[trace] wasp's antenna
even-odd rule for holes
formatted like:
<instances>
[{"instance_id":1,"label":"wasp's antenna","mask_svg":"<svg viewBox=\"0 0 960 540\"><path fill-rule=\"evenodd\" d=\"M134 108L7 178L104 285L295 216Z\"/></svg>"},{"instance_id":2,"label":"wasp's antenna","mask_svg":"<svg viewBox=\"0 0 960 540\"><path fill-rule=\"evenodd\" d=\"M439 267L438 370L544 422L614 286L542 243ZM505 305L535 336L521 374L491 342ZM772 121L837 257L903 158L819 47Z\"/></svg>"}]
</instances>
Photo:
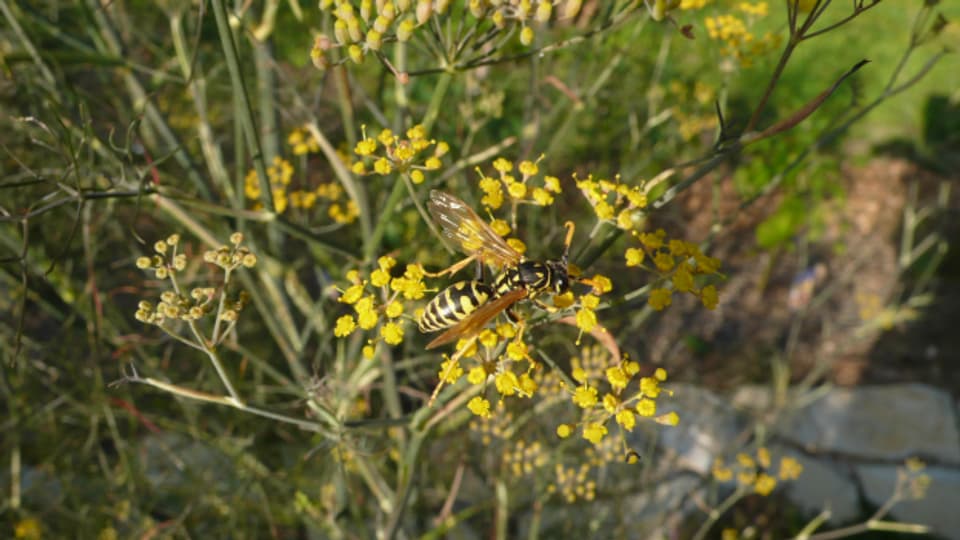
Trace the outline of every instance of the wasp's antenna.
<instances>
[{"instance_id":1,"label":"wasp's antenna","mask_svg":"<svg viewBox=\"0 0 960 540\"><path fill-rule=\"evenodd\" d=\"M566 263L568 259L569 252L575 230L575 224L571 221L566 221L564 225L567 230L567 233L565 238L564 249L562 257L563 262Z\"/></svg>"}]
</instances>

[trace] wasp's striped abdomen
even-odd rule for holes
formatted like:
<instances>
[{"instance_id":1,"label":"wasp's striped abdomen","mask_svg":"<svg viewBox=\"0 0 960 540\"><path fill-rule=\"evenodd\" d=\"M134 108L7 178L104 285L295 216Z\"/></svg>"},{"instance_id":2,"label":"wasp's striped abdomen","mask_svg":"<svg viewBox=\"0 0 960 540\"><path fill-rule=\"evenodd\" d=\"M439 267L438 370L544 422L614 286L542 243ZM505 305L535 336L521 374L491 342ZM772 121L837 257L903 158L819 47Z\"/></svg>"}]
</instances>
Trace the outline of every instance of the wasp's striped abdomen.
<instances>
[{"instance_id":1,"label":"wasp's striped abdomen","mask_svg":"<svg viewBox=\"0 0 960 540\"><path fill-rule=\"evenodd\" d=\"M463 320L495 295L494 289L483 283L476 281L461 281L450 286L433 298L425 308L419 322L419 328L421 332L433 332L447 328Z\"/></svg>"}]
</instances>

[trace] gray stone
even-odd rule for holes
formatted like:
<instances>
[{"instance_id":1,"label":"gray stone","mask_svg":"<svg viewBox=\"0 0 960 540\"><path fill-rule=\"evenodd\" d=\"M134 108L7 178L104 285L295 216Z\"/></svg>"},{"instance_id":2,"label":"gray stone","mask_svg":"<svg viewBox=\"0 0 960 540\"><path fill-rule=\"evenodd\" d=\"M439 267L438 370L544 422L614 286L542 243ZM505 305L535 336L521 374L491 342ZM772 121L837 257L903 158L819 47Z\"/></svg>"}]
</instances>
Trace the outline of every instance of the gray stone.
<instances>
[{"instance_id":1,"label":"gray stone","mask_svg":"<svg viewBox=\"0 0 960 540\"><path fill-rule=\"evenodd\" d=\"M932 527L937 535L947 538L960 540L960 470L934 466L928 466L922 472L928 475L931 481L924 498L918 499L902 500L894 506L886 518L906 523L915 523ZM865 495L869 502L876 507L882 506L894 492L897 480L897 465L857 465L856 471Z\"/></svg>"},{"instance_id":2,"label":"gray stone","mask_svg":"<svg viewBox=\"0 0 960 540\"><path fill-rule=\"evenodd\" d=\"M677 426L657 426L658 443L669 457L675 457L677 466L694 471L703 476L709 475L715 457L726 453L735 442L745 426L736 413L727 402L708 390L687 384L671 384L672 396L662 394L657 401L658 413L676 411L679 415L681 423ZM633 448L642 449L647 447L642 430L635 430L627 440Z\"/></svg>"},{"instance_id":3,"label":"gray stone","mask_svg":"<svg viewBox=\"0 0 960 540\"><path fill-rule=\"evenodd\" d=\"M864 458L903 459L912 455L924 455L950 463L960 463L960 436L951 397L943 391L921 384L899 384L851 389L835 389L816 400L788 420L780 432L811 449L849 454Z\"/></svg>"}]
</instances>

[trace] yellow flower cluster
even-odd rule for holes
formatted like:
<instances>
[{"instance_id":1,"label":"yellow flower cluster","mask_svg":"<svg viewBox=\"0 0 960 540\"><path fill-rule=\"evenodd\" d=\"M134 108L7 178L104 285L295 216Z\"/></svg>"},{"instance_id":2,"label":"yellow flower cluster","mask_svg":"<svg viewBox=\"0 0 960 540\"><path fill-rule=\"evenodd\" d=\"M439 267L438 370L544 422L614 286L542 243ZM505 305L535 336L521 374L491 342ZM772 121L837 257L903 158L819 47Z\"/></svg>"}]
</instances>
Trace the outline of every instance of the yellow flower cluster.
<instances>
[{"instance_id":1,"label":"yellow flower cluster","mask_svg":"<svg viewBox=\"0 0 960 540\"><path fill-rule=\"evenodd\" d=\"M568 503L573 503L579 499L589 501L593 500L596 495L596 481L588 478L591 468L589 464L584 463L577 467L567 468L558 463L555 467L555 479L547 488L549 493L557 493Z\"/></svg>"},{"instance_id":2,"label":"yellow flower cluster","mask_svg":"<svg viewBox=\"0 0 960 540\"><path fill-rule=\"evenodd\" d=\"M596 179L591 175L585 180L576 179L577 186L594 210L599 221L612 224L623 230L632 231L643 222L643 210L648 204L647 195L642 185L632 186L620 183L618 176L615 181L604 179Z\"/></svg>"},{"instance_id":3,"label":"yellow flower cluster","mask_svg":"<svg viewBox=\"0 0 960 540\"><path fill-rule=\"evenodd\" d=\"M658 414L656 400L663 391L660 385L667 377L666 371L658 367L651 377L638 377L640 365L624 357L614 365L604 367L602 378L597 376L594 370L588 371L573 361L572 377L579 385L570 391L573 403L585 411L579 423L583 438L596 445L601 444L608 432L606 425L612 418L623 430L630 431L636 426L637 416L651 418L658 423L666 425L677 425L680 417L674 412ZM562 423L557 429L558 436L565 438L573 434L575 426ZM602 352L595 349L584 351L584 359L593 364ZM600 397L601 384L610 388ZM637 385L630 386L636 379ZM610 355L603 355L608 361Z\"/></svg>"},{"instance_id":4,"label":"yellow flower cluster","mask_svg":"<svg viewBox=\"0 0 960 540\"><path fill-rule=\"evenodd\" d=\"M406 130L406 139L400 138L388 129L383 129L375 138L366 136L365 125L363 129L363 139L356 144L353 152L362 159L353 162L351 169L357 175L377 174L384 176L397 172L408 176L415 185L425 181L424 171L433 171L442 167L441 159L449 150L449 144L427 138L425 129L421 124ZM425 156L421 154L433 145L433 152Z\"/></svg>"},{"instance_id":5,"label":"yellow flower cluster","mask_svg":"<svg viewBox=\"0 0 960 540\"><path fill-rule=\"evenodd\" d=\"M514 417L512 413L507 410L503 401L499 401L496 406L494 413L485 415L477 414L471 420L469 424L469 429L479 436L481 443L485 446L490 446L494 439L503 440L507 439L511 431L511 426L514 421Z\"/></svg>"},{"instance_id":6,"label":"yellow flower cluster","mask_svg":"<svg viewBox=\"0 0 960 540\"><path fill-rule=\"evenodd\" d=\"M335 182L321 183L314 189L304 189L288 190L292 181L294 168L290 162L277 156L267 171L275 208L278 213L284 213L290 208L305 210L311 210L326 202L327 216L336 223L347 224L354 222L360 214L354 201L346 200L343 188ZM302 129L296 128L288 138L288 142L293 148L294 154L314 153L318 147L316 140ZM254 202L252 208L258 210L264 207L260 201L262 193L256 171L252 168L245 177L244 188L245 196Z\"/></svg>"},{"instance_id":7,"label":"yellow flower cluster","mask_svg":"<svg viewBox=\"0 0 960 540\"><path fill-rule=\"evenodd\" d=\"M780 47L781 41L781 35L770 32L766 32L762 37L758 38L749 30L758 20L764 18L768 15L768 6L766 2L761 1L756 3L740 2L736 9L746 16L746 21L739 16L731 13L708 17L705 20L708 35L711 39L722 42L721 54L734 58L742 65L746 67L752 65L752 60Z\"/></svg>"},{"instance_id":8,"label":"yellow flower cluster","mask_svg":"<svg viewBox=\"0 0 960 540\"><path fill-rule=\"evenodd\" d=\"M304 155L319 152L320 148L319 143L308 130L299 127L293 129L289 134L287 138L287 143L291 148L294 155Z\"/></svg>"},{"instance_id":9,"label":"yellow flower cluster","mask_svg":"<svg viewBox=\"0 0 960 540\"><path fill-rule=\"evenodd\" d=\"M538 387L532 375L540 366L529 354L529 346L523 339L522 333L511 323L501 323L494 329L485 329L475 338L459 341L456 346L457 354L443 362L439 371L439 378L445 383L455 383L465 372L460 366L460 360L467 358L473 359L473 365L466 373L468 383L485 388L491 383L502 399L511 396L530 398L536 393ZM471 399L467 406L472 413L482 418L490 418L492 414L490 401L482 394Z\"/></svg>"},{"instance_id":10,"label":"yellow flower cluster","mask_svg":"<svg viewBox=\"0 0 960 540\"><path fill-rule=\"evenodd\" d=\"M713 101L716 95L715 89L698 80L691 88L679 81L672 81L669 86L669 93L676 103L685 105L671 107L672 117L677 123L678 132L684 141L689 141L705 132L711 132L716 129L718 122L713 106ZM688 106L692 99L700 107L702 112L697 112Z\"/></svg>"},{"instance_id":11,"label":"yellow flower cluster","mask_svg":"<svg viewBox=\"0 0 960 540\"><path fill-rule=\"evenodd\" d=\"M139 302L135 318L143 323L161 325L168 319L187 321L194 321L211 313L218 308L216 287L195 287L188 293L181 288L177 279L177 273L185 269L187 264L186 255L177 253L180 235L174 234L163 240L157 241L154 245L155 256L149 257L139 257L136 261L137 267L144 270L152 269L159 279L170 279L173 289L161 293L160 302L155 305L151 301L143 300ZM204 261L219 266L228 274L241 266L250 268L256 265L257 257L241 244L244 237L238 232L230 236L231 246L224 245L215 250L206 251L203 256ZM220 315L223 320L230 322L236 321L240 313L250 300L246 291L240 291L235 299L224 298L220 307Z\"/></svg>"},{"instance_id":12,"label":"yellow flower cluster","mask_svg":"<svg viewBox=\"0 0 960 540\"><path fill-rule=\"evenodd\" d=\"M733 480L735 475L738 484L745 487L750 487L756 493L762 496L768 496L776 487L778 479L782 481L796 480L802 472L803 466L795 459L788 456L781 457L776 475L771 474L771 468L772 462L769 450L764 447L760 447L753 456L742 452L737 454L735 463L727 464L720 458L715 459L712 469L713 477L719 482L727 482Z\"/></svg>"},{"instance_id":13,"label":"yellow flower cluster","mask_svg":"<svg viewBox=\"0 0 960 540\"><path fill-rule=\"evenodd\" d=\"M423 298L426 292L426 287L422 280L424 276L423 268L418 264L408 264L402 276L393 277L391 272L397 264L396 260L388 256L378 258L378 267L372 271L367 279L362 278L358 269L347 272L346 278L351 284L343 291L338 301L352 306L355 313L341 316L335 323L334 336L342 338L348 336L358 328L369 331L379 326L379 337L368 341L363 353L366 358L373 358L375 342L382 340L389 345L397 345L403 342L405 326L404 316L406 308L402 300L418 300ZM385 301L378 303L376 295L368 291L368 287L379 289Z\"/></svg>"},{"instance_id":14,"label":"yellow flower cluster","mask_svg":"<svg viewBox=\"0 0 960 540\"><path fill-rule=\"evenodd\" d=\"M639 247L630 247L625 252L626 266L631 267L641 267L659 275L661 280L669 280L673 288L661 287L652 289L647 303L653 308L659 311L671 305L673 291L690 294L698 298L707 309L713 309L717 306L719 299L716 287L712 284L697 288L694 276L707 276L719 273L719 261L702 253L697 244L677 239L666 240L666 232L660 229L655 232L633 233L640 243ZM653 268L648 267L644 264L647 259L653 262Z\"/></svg>"},{"instance_id":15,"label":"yellow flower cluster","mask_svg":"<svg viewBox=\"0 0 960 540\"><path fill-rule=\"evenodd\" d=\"M543 176L542 186L533 187L529 181L540 172L538 164L545 157L541 155L536 161L523 160L516 167L520 176L519 180L514 172L514 163L502 157L495 159L492 166L498 173L498 177L487 176L478 167L477 171L480 176L479 188L485 193L481 201L487 208L495 210L503 206L505 190L513 205L524 203L542 206L548 206L554 203L554 195L561 193L561 188L559 178L552 176Z\"/></svg>"},{"instance_id":16,"label":"yellow flower cluster","mask_svg":"<svg viewBox=\"0 0 960 540\"><path fill-rule=\"evenodd\" d=\"M310 55L315 66L319 69L326 69L331 64L330 51L343 48L349 60L360 64L371 53L377 54L386 42L408 42L417 31L432 19L442 17L448 13L451 0L361 0L357 3L346 0L320 0L319 9L333 14L333 39L324 33L316 36ZM544 24L553 19L569 19L575 17L580 11L582 0L518 0L469 0L466 4L479 25L491 24L498 30L512 30L511 26L520 26L519 38L522 44L530 45L535 37L530 23Z\"/></svg>"},{"instance_id":17,"label":"yellow flower cluster","mask_svg":"<svg viewBox=\"0 0 960 540\"><path fill-rule=\"evenodd\" d=\"M503 455L503 464L507 468L514 478L533 475L538 469L546 464L548 460L547 454L543 451L542 446L538 441L531 444L527 444L522 440L518 440L512 448L506 449Z\"/></svg>"},{"instance_id":18,"label":"yellow flower cluster","mask_svg":"<svg viewBox=\"0 0 960 540\"><path fill-rule=\"evenodd\" d=\"M923 461L915 457L911 457L906 460L905 467L898 469L898 491L902 492L911 499L918 500L925 498L926 494L931 483L931 479L929 475L924 472L926 465Z\"/></svg>"}]
</instances>

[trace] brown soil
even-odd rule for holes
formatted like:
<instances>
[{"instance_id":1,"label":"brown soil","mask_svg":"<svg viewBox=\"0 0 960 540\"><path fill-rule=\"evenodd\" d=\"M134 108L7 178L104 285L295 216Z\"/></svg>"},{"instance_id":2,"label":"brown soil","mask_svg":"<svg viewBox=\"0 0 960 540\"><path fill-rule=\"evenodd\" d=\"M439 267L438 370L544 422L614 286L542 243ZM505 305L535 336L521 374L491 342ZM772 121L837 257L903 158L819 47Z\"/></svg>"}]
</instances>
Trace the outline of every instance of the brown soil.
<instances>
[{"instance_id":1,"label":"brown soil","mask_svg":"<svg viewBox=\"0 0 960 540\"><path fill-rule=\"evenodd\" d=\"M830 204L817 235L802 233L791 248L772 252L757 248L753 230L779 203L777 194L761 200L737 216L739 200L728 177L719 179L720 219L736 215L736 219L709 249L710 254L720 258L728 279L721 285L721 305L711 313L684 299L661 315L648 341L642 345L652 361L668 365L672 374L717 388L731 388L741 383L769 381L773 359L788 359L794 381L813 372L841 386L867 383L924 382L960 395L960 257L954 247L925 288L917 290L920 264L903 271L899 263L905 207L933 209L939 189L958 180L935 175L906 160L877 157L864 167L846 167L842 172L847 198ZM684 238L701 240L713 221L713 186L706 179L686 192L674 208L682 208L673 227L682 224ZM916 244L932 233L949 242L960 238L960 190L953 188L948 205L918 230ZM880 324L882 317L893 314L894 324Z\"/></svg>"}]
</instances>

